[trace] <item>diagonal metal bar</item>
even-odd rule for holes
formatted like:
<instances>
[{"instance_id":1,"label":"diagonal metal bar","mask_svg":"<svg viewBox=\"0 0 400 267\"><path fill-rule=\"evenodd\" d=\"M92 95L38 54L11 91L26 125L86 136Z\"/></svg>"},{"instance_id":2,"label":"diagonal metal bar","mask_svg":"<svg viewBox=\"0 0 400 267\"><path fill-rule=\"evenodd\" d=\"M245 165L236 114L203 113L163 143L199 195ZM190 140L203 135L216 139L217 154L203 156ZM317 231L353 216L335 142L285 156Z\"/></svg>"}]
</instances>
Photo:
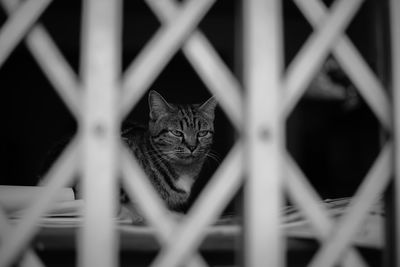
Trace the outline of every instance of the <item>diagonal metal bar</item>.
<instances>
[{"instance_id":1,"label":"diagonal metal bar","mask_svg":"<svg viewBox=\"0 0 400 267\"><path fill-rule=\"evenodd\" d=\"M15 226L6 238L5 238L0 251L0 266L9 266L16 258L19 254L21 250L31 239L37 230L40 217L44 214L59 190L67 185L72 180L73 176L77 169L79 140L73 140L71 144L67 147L65 151L52 167L45 178L47 183L42 195L34 202L20 222L20 223Z\"/></svg>"},{"instance_id":2,"label":"diagonal metal bar","mask_svg":"<svg viewBox=\"0 0 400 267\"><path fill-rule=\"evenodd\" d=\"M31 50L34 57L52 85L54 89L58 94L66 105L74 117L77 118L82 114L82 92L79 90L81 86L75 73L52 41L50 37L40 25L38 25L27 35L27 45Z\"/></svg>"},{"instance_id":3,"label":"diagonal metal bar","mask_svg":"<svg viewBox=\"0 0 400 267\"><path fill-rule=\"evenodd\" d=\"M374 73L370 68L356 48L346 35L341 35L333 48L333 53L343 68L355 85L355 86L363 96L385 128L390 130L391 126L391 119L390 110L391 104L389 101L382 84ZM328 14L327 9L321 1L315 0L293 0L308 20L314 27L318 27L320 20Z\"/></svg>"},{"instance_id":4,"label":"diagonal metal bar","mask_svg":"<svg viewBox=\"0 0 400 267\"><path fill-rule=\"evenodd\" d=\"M120 150L121 152L122 150L121 167L123 175L122 178L122 183L123 187L129 195L132 201L139 206L149 224L155 228L157 238L160 240L160 244L167 244L171 238L174 239L173 234L174 230L177 226L177 222L175 222L169 211L167 209L162 201L155 191L148 178L131 153L122 144ZM198 267L207 266L207 265L200 255L193 255L193 259L189 262L189 266L194 267Z\"/></svg>"},{"instance_id":5,"label":"diagonal metal bar","mask_svg":"<svg viewBox=\"0 0 400 267\"><path fill-rule=\"evenodd\" d=\"M335 226L334 222L330 217L328 213L322 205L321 206L322 201L315 190L295 162L287 152L286 157L287 174L285 177L285 184L289 194L289 197L298 205L310 222L316 232L317 238L321 242L329 238L330 235ZM364 260L358 252L358 251L352 248L349 248L348 256L343 259L344 265L348 267L363 266L367 266Z\"/></svg>"},{"instance_id":6,"label":"diagonal metal bar","mask_svg":"<svg viewBox=\"0 0 400 267\"><path fill-rule=\"evenodd\" d=\"M80 87L76 75L54 43L48 33L40 23L36 23L31 30L27 33L26 42L28 48L51 83L71 112L75 117L79 117L81 106L81 96L78 90ZM13 13L18 8L20 0L1 0L0 2L9 14Z\"/></svg>"},{"instance_id":7,"label":"diagonal metal bar","mask_svg":"<svg viewBox=\"0 0 400 267\"><path fill-rule=\"evenodd\" d=\"M0 30L0 68L7 58L26 33L29 28L37 19L42 13L51 1L52 0L28 0L23 2L20 6L8 19Z\"/></svg>"},{"instance_id":8,"label":"diagonal metal bar","mask_svg":"<svg viewBox=\"0 0 400 267\"><path fill-rule=\"evenodd\" d=\"M159 233L159 236L164 240L168 239L174 224L169 218L170 215L166 207L153 188L148 178L130 151L122 145L121 146L122 155L121 160L123 177L122 178L122 184L125 189L132 199L136 203L142 207L141 213L143 212L147 221L156 228ZM163 218L167 218L165 223L163 222Z\"/></svg>"},{"instance_id":9,"label":"diagonal metal bar","mask_svg":"<svg viewBox=\"0 0 400 267\"><path fill-rule=\"evenodd\" d=\"M20 266L25 267L45 267L45 266L38 256L31 250L28 250L25 254L21 260L20 265Z\"/></svg>"},{"instance_id":10,"label":"diagonal metal bar","mask_svg":"<svg viewBox=\"0 0 400 267\"><path fill-rule=\"evenodd\" d=\"M187 58L209 89L216 97L221 106L226 112L228 116L239 131L240 130L243 119L243 110L241 98L241 87L238 81L220 57L208 40L200 30L194 30L182 47L183 52ZM147 3L153 11L163 23L167 23L173 20L179 12L179 5L176 1L170 0L161 1L157 0L146 0Z\"/></svg>"},{"instance_id":11,"label":"diagonal metal bar","mask_svg":"<svg viewBox=\"0 0 400 267\"><path fill-rule=\"evenodd\" d=\"M286 76L283 82L284 90L286 96L284 100L283 111L286 116L289 114L303 94L311 80L335 43L335 40L341 35L352 19L363 2L363 0L337 0L331 10L331 15L316 27L315 31L302 47L302 48L288 68Z\"/></svg>"},{"instance_id":12,"label":"diagonal metal bar","mask_svg":"<svg viewBox=\"0 0 400 267\"><path fill-rule=\"evenodd\" d=\"M157 32L139 55L135 59L133 63L129 66L124 75L122 84L123 90L121 97L121 108L122 116L126 115L137 102L172 57L176 52L187 37L194 29L215 1L216 0L190 0L185 2L182 7L180 13L176 16L174 21L166 24Z\"/></svg>"},{"instance_id":13,"label":"diagonal metal bar","mask_svg":"<svg viewBox=\"0 0 400 267\"><path fill-rule=\"evenodd\" d=\"M151 266L156 267L163 267L184 266L186 262L199 246L204 237L206 227L210 225L216 220L227 204L234 196L242 184L243 178L243 146L240 141L233 148L210 181L208 183L183 221L175 228L171 237L168 241L168 245L162 250Z\"/></svg>"},{"instance_id":14,"label":"diagonal metal bar","mask_svg":"<svg viewBox=\"0 0 400 267\"><path fill-rule=\"evenodd\" d=\"M393 151L393 143L389 142L385 146L382 151L353 198L347 212L342 219L338 222L337 226L331 236L331 239L326 241L311 262L310 266L314 267L321 266L333 266L340 260L340 256L350 244L353 238L359 229L359 227L371 207L378 199L383 192L391 178L393 165L391 159Z\"/></svg>"},{"instance_id":15,"label":"diagonal metal bar","mask_svg":"<svg viewBox=\"0 0 400 267\"><path fill-rule=\"evenodd\" d=\"M42 262L32 249L28 249L23 256L23 258L21 261L21 266L25 267L44 267L43 263ZM12 231L12 227L9 223L6 216L2 210L0 210L0 240L4 239L6 235Z\"/></svg>"},{"instance_id":16,"label":"diagonal metal bar","mask_svg":"<svg viewBox=\"0 0 400 267\"><path fill-rule=\"evenodd\" d=\"M391 65L392 81L391 81L393 97L393 119L394 149L394 200L395 206L394 210L395 212L394 217L395 225L395 233L392 233L395 245L393 252L395 258L392 264L394 266L400 266L400 228L399 224L400 220L400 74L400 21L400 2L397 0L391 0L390 3L391 39L391 50L392 48L391 56L392 60Z\"/></svg>"}]
</instances>

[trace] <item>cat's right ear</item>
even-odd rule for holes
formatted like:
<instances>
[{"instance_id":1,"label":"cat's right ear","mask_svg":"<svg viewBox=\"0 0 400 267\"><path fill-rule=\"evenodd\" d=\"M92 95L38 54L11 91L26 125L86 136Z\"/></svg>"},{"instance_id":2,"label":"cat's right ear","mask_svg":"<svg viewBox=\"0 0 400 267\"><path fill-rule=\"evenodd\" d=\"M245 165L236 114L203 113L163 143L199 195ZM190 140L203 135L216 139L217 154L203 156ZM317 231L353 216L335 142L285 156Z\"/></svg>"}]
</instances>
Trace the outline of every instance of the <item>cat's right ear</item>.
<instances>
[{"instance_id":1,"label":"cat's right ear","mask_svg":"<svg viewBox=\"0 0 400 267\"><path fill-rule=\"evenodd\" d=\"M214 116L216 105L217 107L217 102L215 98L216 97L211 97L199 107L199 111L200 110L207 116L212 120L214 120L215 114Z\"/></svg>"},{"instance_id":2,"label":"cat's right ear","mask_svg":"<svg viewBox=\"0 0 400 267\"><path fill-rule=\"evenodd\" d=\"M152 89L149 93L149 97L148 98L150 114L150 119L155 120L171 111L172 108L166 100L157 92L153 90Z\"/></svg>"}]
</instances>

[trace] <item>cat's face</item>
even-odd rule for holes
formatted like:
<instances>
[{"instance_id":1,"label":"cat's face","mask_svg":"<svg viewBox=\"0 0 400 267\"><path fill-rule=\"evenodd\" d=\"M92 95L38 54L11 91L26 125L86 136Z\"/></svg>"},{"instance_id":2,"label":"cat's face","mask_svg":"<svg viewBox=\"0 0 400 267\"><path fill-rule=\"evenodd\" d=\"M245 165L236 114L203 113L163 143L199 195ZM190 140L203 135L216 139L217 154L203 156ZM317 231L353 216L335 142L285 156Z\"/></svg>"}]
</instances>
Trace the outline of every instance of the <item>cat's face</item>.
<instances>
[{"instance_id":1,"label":"cat's face","mask_svg":"<svg viewBox=\"0 0 400 267\"><path fill-rule=\"evenodd\" d=\"M149 95L150 120L149 128L153 143L157 146L163 157L169 161L181 164L189 164L204 159L209 151L212 144L214 131L213 120L214 122L214 112L216 105L215 99L211 98L203 104L197 105L174 105L167 102L155 91L151 91Z\"/></svg>"}]
</instances>

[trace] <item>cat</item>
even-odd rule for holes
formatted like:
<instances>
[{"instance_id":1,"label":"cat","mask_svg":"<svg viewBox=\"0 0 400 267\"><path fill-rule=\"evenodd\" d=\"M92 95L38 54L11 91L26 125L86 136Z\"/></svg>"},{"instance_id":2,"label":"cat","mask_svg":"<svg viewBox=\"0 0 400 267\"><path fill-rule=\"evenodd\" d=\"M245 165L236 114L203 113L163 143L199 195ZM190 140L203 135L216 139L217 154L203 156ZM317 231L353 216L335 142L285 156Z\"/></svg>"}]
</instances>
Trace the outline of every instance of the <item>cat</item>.
<instances>
[{"instance_id":1,"label":"cat","mask_svg":"<svg viewBox=\"0 0 400 267\"><path fill-rule=\"evenodd\" d=\"M217 103L214 97L212 97L203 103L199 104L180 105L167 102L160 94L155 91L150 91L148 97L149 111L150 109L148 127L139 127L135 125L122 130L122 139L144 170L158 194L165 203L169 210L178 212L182 212L187 205L191 192L193 184L198 177L203 165L211 150L211 146L213 142L215 110Z\"/></svg>"},{"instance_id":2,"label":"cat","mask_svg":"<svg viewBox=\"0 0 400 267\"><path fill-rule=\"evenodd\" d=\"M142 167L155 189L170 211L180 213L184 212L187 207L193 185L201 171L206 159L215 157L211 152L211 146L213 142L215 110L217 103L213 96L201 104L191 104L181 105L169 103L158 93L152 90L148 94L149 116L149 121L146 126L137 124L133 122L125 122L121 130L121 138ZM48 154L39 177L43 177L54 161L61 153L71 139L70 135L59 142ZM120 195L120 202L129 206L135 222L141 222L144 218L122 189ZM72 185L77 198L81 197L80 187L79 183Z\"/></svg>"}]
</instances>

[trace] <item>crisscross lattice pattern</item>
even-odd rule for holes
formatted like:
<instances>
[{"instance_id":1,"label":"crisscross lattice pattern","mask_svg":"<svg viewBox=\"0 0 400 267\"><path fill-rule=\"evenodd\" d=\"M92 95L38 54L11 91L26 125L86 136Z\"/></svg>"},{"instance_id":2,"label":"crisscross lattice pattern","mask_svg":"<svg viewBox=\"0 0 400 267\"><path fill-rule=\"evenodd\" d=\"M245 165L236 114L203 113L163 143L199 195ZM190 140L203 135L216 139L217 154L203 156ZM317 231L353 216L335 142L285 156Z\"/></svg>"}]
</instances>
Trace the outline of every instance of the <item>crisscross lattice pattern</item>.
<instances>
[{"instance_id":1,"label":"crisscross lattice pattern","mask_svg":"<svg viewBox=\"0 0 400 267\"><path fill-rule=\"evenodd\" d=\"M38 221L59 190L67 184L77 172L82 174L83 194L85 201L85 217L79 241L79 266L116 266L118 261L118 241L113 216L116 212L117 173L122 172L122 185L142 208L163 247L151 266L208 266L197 250L204 236L204 229L213 223L244 182L245 188L244 262L246 266L283 266L285 246L279 224L284 189L311 222L322 245L309 266L333 266L340 261L346 266L366 266L363 257L352 246L352 239L368 211L387 186L394 172L399 173L399 146L396 138L399 134L399 77L393 74L394 109L382 85L344 32L362 4L364 0L336 0L330 10L319 0L293 0L314 28L313 32L283 75L282 13L280 0L243 0L243 59L244 69L243 88L223 62L207 39L196 27L216 0L188 0L182 3L172 0L145 0L148 5L163 24L122 75L120 70L121 0L85 0L83 9L81 77L80 82L46 31L36 20L51 1L41 0L1 0L1 4L10 15L0 32L0 67L15 46L23 40L54 87L78 121L80 131L47 175L45 192L35 201L21 222L11 227L4 213L0 211L1 232L0 266L10 266L37 231ZM177 222L169 215L136 161L119 142L118 131L122 119L138 101L170 60L180 48L220 105L240 134L235 144L199 197L184 221ZM320 203L320 198L285 149L284 130L285 120L330 52L334 55L386 130L393 133L393 138L387 141L353 199L349 212L338 222L332 221ZM393 65L392 69L394 74L400 72L400 34L399 29L400 5L398 1L391 0ZM25 266L44 266L32 250L27 250L21 263ZM400 192L398 178L395 174L396 192ZM89 190L95 183L97 190ZM397 161L393 167L393 154ZM397 217L400 212L397 204Z\"/></svg>"}]
</instances>

